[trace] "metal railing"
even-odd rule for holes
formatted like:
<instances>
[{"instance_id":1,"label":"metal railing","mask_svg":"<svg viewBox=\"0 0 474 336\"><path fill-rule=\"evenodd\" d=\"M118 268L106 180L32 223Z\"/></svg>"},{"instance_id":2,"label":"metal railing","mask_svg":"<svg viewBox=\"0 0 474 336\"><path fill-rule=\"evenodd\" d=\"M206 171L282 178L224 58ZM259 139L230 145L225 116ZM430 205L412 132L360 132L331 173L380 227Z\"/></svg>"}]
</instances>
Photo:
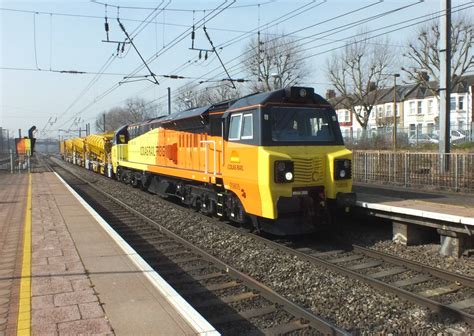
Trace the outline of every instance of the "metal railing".
<instances>
[{"instance_id":1,"label":"metal railing","mask_svg":"<svg viewBox=\"0 0 474 336\"><path fill-rule=\"evenodd\" d=\"M445 154L445 160L437 153L422 153L402 152L380 151L353 151L353 176L354 182L382 184L388 184L397 186L422 188L426 190L448 190L466 192L474 192L474 153L457 153Z\"/></svg>"},{"instance_id":2,"label":"metal railing","mask_svg":"<svg viewBox=\"0 0 474 336\"><path fill-rule=\"evenodd\" d=\"M347 146L351 148L362 149L380 150L387 149L389 150L393 148L393 136L392 125L382 127L368 128L365 133L360 129L352 131L346 127L341 127L341 131ZM439 142L439 129L435 126L430 126L412 125L413 127L397 127L397 148L407 148L428 145L437 146ZM450 136L450 142L453 148L470 142L474 142L474 124L468 124L461 127L458 125L451 125Z\"/></svg>"}]
</instances>

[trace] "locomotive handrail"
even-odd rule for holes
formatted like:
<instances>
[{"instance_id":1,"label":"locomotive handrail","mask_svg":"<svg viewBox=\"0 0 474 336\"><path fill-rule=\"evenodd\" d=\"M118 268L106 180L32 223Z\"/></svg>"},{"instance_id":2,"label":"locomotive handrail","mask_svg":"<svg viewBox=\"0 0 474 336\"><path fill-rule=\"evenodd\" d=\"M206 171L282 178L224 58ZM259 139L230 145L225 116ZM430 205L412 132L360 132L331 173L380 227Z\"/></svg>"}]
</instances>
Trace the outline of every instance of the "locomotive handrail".
<instances>
[{"instance_id":1,"label":"locomotive handrail","mask_svg":"<svg viewBox=\"0 0 474 336\"><path fill-rule=\"evenodd\" d=\"M214 167L214 171L213 175L216 176L217 174L217 169L216 164L217 158L216 145L216 141L214 140L201 140L200 143L202 143L206 144L205 149L205 172L207 175L208 171L208 144L213 144L214 146L213 153Z\"/></svg>"}]
</instances>

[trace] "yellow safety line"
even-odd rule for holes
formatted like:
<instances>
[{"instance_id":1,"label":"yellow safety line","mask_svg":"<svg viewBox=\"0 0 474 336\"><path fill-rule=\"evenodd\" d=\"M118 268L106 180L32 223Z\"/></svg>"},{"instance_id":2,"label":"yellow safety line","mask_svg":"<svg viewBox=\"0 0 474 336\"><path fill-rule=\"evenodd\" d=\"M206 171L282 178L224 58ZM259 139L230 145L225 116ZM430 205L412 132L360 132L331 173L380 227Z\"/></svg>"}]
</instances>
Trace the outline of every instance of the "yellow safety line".
<instances>
[{"instance_id":1,"label":"yellow safety line","mask_svg":"<svg viewBox=\"0 0 474 336\"><path fill-rule=\"evenodd\" d=\"M31 251L31 237L32 215L32 175L29 173L29 180L24 228L23 251L23 256L21 278L19 301L19 308L17 324L17 335L25 335L29 336L31 333Z\"/></svg>"}]
</instances>

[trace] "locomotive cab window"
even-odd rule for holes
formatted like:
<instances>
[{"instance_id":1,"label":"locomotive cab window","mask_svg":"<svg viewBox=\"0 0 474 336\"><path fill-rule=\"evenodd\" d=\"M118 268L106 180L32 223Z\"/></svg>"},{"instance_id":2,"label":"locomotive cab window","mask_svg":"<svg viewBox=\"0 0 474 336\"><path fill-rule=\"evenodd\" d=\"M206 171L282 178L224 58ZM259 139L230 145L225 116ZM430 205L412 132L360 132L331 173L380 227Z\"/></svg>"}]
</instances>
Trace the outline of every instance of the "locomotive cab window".
<instances>
[{"instance_id":1,"label":"locomotive cab window","mask_svg":"<svg viewBox=\"0 0 474 336\"><path fill-rule=\"evenodd\" d=\"M244 139L252 139L253 137L253 116L250 112L249 114L245 114L243 115L242 124L242 133L241 138Z\"/></svg>"},{"instance_id":2,"label":"locomotive cab window","mask_svg":"<svg viewBox=\"0 0 474 336\"><path fill-rule=\"evenodd\" d=\"M271 110L271 138L273 142L323 142L327 143L336 141L335 130L336 125L326 110L313 108L279 107L273 107Z\"/></svg>"},{"instance_id":3,"label":"locomotive cab window","mask_svg":"<svg viewBox=\"0 0 474 336\"><path fill-rule=\"evenodd\" d=\"M229 133L229 140L241 140L239 139L246 140L253 139L253 113L238 113L240 114L235 114L231 116L230 122Z\"/></svg>"},{"instance_id":4,"label":"locomotive cab window","mask_svg":"<svg viewBox=\"0 0 474 336\"><path fill-rule=\"evenodd\" d=\"M229 140L238 140L240 139L240 135L241 125L242 114L236 114L231 116L230 122L229 133Z\"/></svg>"}]
</instances>

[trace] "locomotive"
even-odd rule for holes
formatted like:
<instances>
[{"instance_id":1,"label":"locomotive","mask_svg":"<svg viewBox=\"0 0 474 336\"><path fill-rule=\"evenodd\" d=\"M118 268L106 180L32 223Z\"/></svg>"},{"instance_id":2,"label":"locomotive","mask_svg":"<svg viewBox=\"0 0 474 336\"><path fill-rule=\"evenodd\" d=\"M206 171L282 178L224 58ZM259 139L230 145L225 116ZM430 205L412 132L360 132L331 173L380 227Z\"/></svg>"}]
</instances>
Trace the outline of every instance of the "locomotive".
<instances>
[{"instance_id":1,"label":"locomotive","mask_svg":"<svg viewBox=\"0 0 474 336\"><path fill-rule=\"evenodd\" d=\"M289 87L275 91L254 94L233 100L180 112L121 127L113 135L110 159L114 176L122 182L164 197L174 197L203 214L224 217L238 223L252 223L255 229L277 235L303 234L317 231L328 226L335 211L355 204L355 195L352 191L352 152L345 148L335 111L327 101L308 87Z\"/></svg>"}]
</instances>

